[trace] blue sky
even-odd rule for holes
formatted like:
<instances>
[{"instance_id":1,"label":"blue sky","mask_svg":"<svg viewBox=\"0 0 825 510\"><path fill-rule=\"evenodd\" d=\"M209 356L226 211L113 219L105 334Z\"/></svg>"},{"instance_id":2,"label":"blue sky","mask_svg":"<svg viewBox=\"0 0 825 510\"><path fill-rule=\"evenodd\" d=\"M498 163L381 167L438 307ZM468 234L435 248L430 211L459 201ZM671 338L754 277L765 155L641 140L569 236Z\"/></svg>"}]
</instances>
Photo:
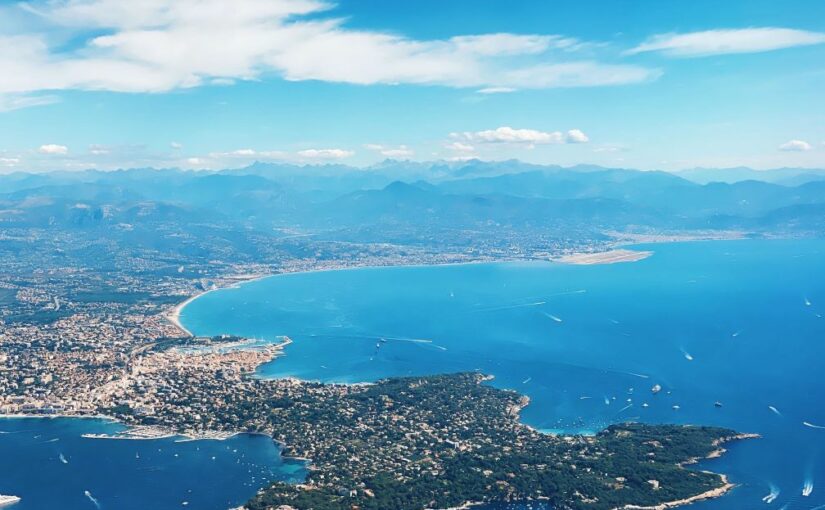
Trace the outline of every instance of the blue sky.
<instances>
[{"instance_id":1,"label":"blue sky","mask_svg":"<svg viewBox=\"0 0 825 510\"><path fill-rule=\"evenodd\" d=\"M568 165L587 163L646 169L678 169L698 166L771 168L785 166L825 167L825 1L596 1L584 2L469 0L361 1L281 0L142 0L55 0L47 2L0 2L0 171L132 167L224 168L242 166L255 160L366 165L385 159L520 159L531 162Z\"/></svg>"}]
</instances>

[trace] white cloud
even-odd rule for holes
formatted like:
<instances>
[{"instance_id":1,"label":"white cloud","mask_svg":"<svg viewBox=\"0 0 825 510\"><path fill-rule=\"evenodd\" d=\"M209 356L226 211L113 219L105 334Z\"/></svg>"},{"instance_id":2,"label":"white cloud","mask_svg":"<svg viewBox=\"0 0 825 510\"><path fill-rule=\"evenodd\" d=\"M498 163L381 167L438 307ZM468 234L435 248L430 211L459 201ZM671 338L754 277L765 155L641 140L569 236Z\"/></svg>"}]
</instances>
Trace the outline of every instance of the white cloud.
<instances>
[{"instance_id":1,"label":"white cloud","mask_svg":"<svg viewBox=\"0 0 825 510\"><path fill-rule=\"evenodd\" d=\"M489 87L483 88L476 91L481 94L496 94L509 93L517 91L517 89L509 87Z\"/></svg>"},{"instance_id":2,"label":"white cloud","mask_svg":"<svg viewBox=\"0 0 825 510\"><path fill-rule=\"evenodd\" d=\"M39 153L49 155L66 155L68 152L68 147L64 145L52 144L44 144L39 147L38 150Z\"/></svg>"},{"instance_id":3,"label":"white cloud","mask_svg":"<svg viewBox=\"0 0 825 510\"><path fill-rule=\"evenodd\" d=\"M14 157L0 157L0 166L7 167L14 167L20 164L21 159Z\"/></svg>"},{"instance_id":4,"label":"white cloud","mask_svg":"<svg viewBox=\"0 0 825 510\"><path fill-rule=\"evenodd\" d=\"M365 144L364 147L370 150L380 153L380 154L389 158L408 158L414 156L414 151L405 145L401 145L397 147L390 147L378 144Z\"/></svg>"},{"instance_id":5,"label":"white cloud","mask_svg":"<svg viewBox=\"0 0 825 510\"><path fill-rule=\"evenodd\" d=\"M566 139L567 143L585 143L589 142L588 136L584 134L581 130L577 129L572 129L567 132Z\"/></svg>"},{"instance_id":6,"label":"white cloud","mask_svg":"<svg viewBox=\"0 0 825 510\"><path fill-rule=\"evenodd\" d=\"M107 155L111 152L109 148L105 146L96 144L89 145L89 153L93 155Z\"/></svg>"},{"instance_id":7,"label":"white cloud","mask_svg":"<svg viewBox=\"0 0 825 510\"><path fill-rule=\"evenodd\" d=\"M183 146L181 143L173 141L174 142L170 142L170 148L172 148L174 150L180 150L184 147Z\"/></svg>"},{"instance_id":8,"label":"white cloud","mask_svg":"<svg viewBox=\"0 0 825 510\"><path fill-rule=\"evenodd\" d=\"M450 161L466 161L478 158L475 146L459 141L454 141L445 144L444 148L452 153L446 159Z\"/></svg>"},{"instance_id":9,"label":"white cloud","mask_svg":"<svg viewBox=\"0 0 825 510\"><path fill-rule=\"evenodd\" d=\"M613 64L575 58L577 50L589 43L557 35L483 34L436 40L419 40L383 32L346 28L344 19L320 18L332 5L314 0L159 0L126 3L120 0L36 0L21 4L30 17L37 18L11 32L0 34L0 104L43 104L44 98L25 94L70 89L128 92L159 92L237 80L249 80L274 73L288 80L317 80L357 84L420 84L479 88L491 90L612 85L638 82L657 78L659 71L636 65ZM78 44L67 50L53 35L57 33L71 35Z\"/></svg>"},{"instance_id":10,"label":"white cloud","mask_svg":"<svg viewBox=\"0 0 825 510\"><path fill-rule=\"evenodd\" d=\"M787 142L782 144L778 147L780 151L799 152L803 152L811 150L812 146L808 142L800 140L791 140Z\"/></svg>"},{"instance_id":11,"label":"white cloud","mask_svg":"<svg viewBox=\"0 0 825 510\"><path fill-rule=\"evenodd\" d=\"M458 152L470 153L475 151L475 147L471 145L456 141L445 145L445 149L446 148L453 151Z\"/></svg>"},{"instance_id":12,"label":"white cloud","mask_svg":"<svg viewBox=\"0 0 825 510\"><path fill-rule=\"evenodd\" d=\"M570 130L566 134L559 131L548 132L531 129L517 129L507 126L503 126L496 129L472 132L455 132L450 134L451 138L468 142L484 144L493 143L522 144L532 147L536 145L547 144L578 143L584 143L590 140L582 131L576 129Z\"/></svg>"},{"instance_id":13,"label":"white cloud","mask_svg":"<svg viewBox=\"0 0 825 510\"><path fill-rule=\"evenodd\" d=\"M59 98L53 95L10 94L4 94L0 93L0 112L4 112L31 107L52 104L59 101ZM0 77L1 82L3 77Z\"/></svg>"},{"instance_id":14,"label":"white cloud","mask_svg":"<svg viewBox=\"0 0 825 510\"><path fill-rule=\"evenodd\" d=\"M341 159L348 158L354 155L353 151L338 149L307 149L296 152L300 157L310 159Z\"/></svg>"},{"instance_id":15,"label":"white cloud","mask_svg":"<svg viewBox=\"0 0 825 510\"><path fill-rule=\"evenodd\" d=\"M617 145L613 144L611 145L605 145L595 148L593 152L600 153L611 153L624 152L630 149L622 145Z\"/></svg>"},{"instance_id":16,"label":"white cloud","mask_svg":"<svg viewBox=\"0 0 825 510\"><path fill-rule=\"evenodd\" d=\"M798 46L825 43L825 33L783 28L766 27L764 28L720 29L678 34L672 33L655 35L638 46L627 51L626 54L636 54L646 52L661 52L672 57L695 57L726 54L763 52Z\"/></svg>"},{"instance_id":17,"label":"white cloud","mask_svg":"<svg viewBox=\"0 0 825 510\"><path fill-rule=\"evenodd\" d=\"M224 152L211 152L208 157L214 160L233 159L260 160L274 160L285 159L289 156L286 152L273 150L267 151L260 151L247 148Z\"/></svg>"}]
</instances>

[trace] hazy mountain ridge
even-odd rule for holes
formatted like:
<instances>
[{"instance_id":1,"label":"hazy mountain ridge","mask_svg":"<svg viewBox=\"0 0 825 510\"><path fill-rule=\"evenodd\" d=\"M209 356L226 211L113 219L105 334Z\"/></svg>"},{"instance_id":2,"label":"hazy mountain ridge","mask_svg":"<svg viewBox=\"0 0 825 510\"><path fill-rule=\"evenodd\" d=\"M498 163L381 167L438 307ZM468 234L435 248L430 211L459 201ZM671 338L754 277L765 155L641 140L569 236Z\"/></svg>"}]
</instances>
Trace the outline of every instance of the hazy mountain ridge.
<instances>
[{"instance_id":1,"label":"hazy mountain ridge","mask_svg":"<svg viewBox=\"0 0 825 510\"><path fill-rule=\"evenodd\" d=\"M303 166L257 163L243 169L202 172L143 169L112 171L59 172L47 174L9 174L0 176L0 225L13 226L75 225L81 227L160 222L240 222L251 228L296 227L315 231L361 229L368 225L399 225L418 228L459 229L500 228L565 230L570 228L621 229L631 225L663 229L729 228L764 230L783 229L807 231L821 229L825 196L825 179L806 180L817 171L797 172L792 176L805 181L795 186L752 180L699 184L683 177L691 174L604 168L587 164L569 168L531 165L515 161L496 162L422 163L387 161L364 170L338 165ZM733 169L737 175L751 175L751 169ZM765 173L772 175L794 169L781 169Z\"/></svg>"}]
</instances>

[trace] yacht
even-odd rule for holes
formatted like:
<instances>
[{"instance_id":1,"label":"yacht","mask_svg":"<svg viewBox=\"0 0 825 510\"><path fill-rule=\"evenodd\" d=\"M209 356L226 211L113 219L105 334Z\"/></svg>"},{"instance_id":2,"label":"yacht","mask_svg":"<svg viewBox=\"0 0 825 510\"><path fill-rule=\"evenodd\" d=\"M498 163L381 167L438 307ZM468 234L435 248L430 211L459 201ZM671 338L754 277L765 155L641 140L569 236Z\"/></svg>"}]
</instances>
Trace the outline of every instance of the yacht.
<instances>
[{"instance_id":1,"label":"yacht","mask_svg":"<svg viewBox=\"0 0 825 510\"><path fill-rule=\"evenodd\" d=\"M10 495L0 495L0 508L1 508L13 505L21 501L21 498L16 496Z\"/></svg>"}]
</instances>

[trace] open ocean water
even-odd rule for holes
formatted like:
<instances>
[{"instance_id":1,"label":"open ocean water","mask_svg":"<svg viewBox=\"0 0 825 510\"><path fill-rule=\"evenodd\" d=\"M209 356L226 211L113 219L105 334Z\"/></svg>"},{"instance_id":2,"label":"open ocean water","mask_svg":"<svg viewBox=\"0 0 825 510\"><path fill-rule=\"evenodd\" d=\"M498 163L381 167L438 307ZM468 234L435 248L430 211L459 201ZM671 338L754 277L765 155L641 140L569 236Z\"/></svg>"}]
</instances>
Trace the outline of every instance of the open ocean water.
<instances>
[{"instance_id":1,"label":"open ocean water","mask_svg":"<svg viewBox=\"0 0 825 510\"><path fill-rule=\"evenodd\" d=\"M113 434L124 429L122 425L98 419L58 418L5 418L0 421L0 493L20 496L23 501L9 508L15 510L169 510L173 509L224 510L244 503L268 480L300 481L305 476L304 463L281 459L279 449L271 439L260 435L239 435L223 441L213 440L184 441L174 438L143 440L102 439L83 438L82 434Z\"/></svg>"},{"instance_id":2,"label":"open ocean water","mask_svg":"<svg viewBox=\"0 0 825 510\"><path fill-rule=\"evenodd\" d=\"M294 340L282 357L260 368L262 377L294 376L304 379L343 382L371 381L389 376L478 370L495 375L494 386L515 389L532 397L521 418L528 424L549 431L593 433L612 423L630 421L719 425L764 435L762 439L736 443L723 458L703 463L700 467L729 474L740 486L726 497L692 506L698 509L737 509L760 508L811 509L825 504L825 427L825 358L825 240L748 240L740 241L677 243L635 247L656 252L640 262L591 266L544 263L503 263L424 267L374 268L281 275L204 295L185 308L181 322L198 335L233 334L270 339L286 334ZM772 492L779 494L770 505L761 499ZM664 389L656 395L650 390L656 383ZM807 484L812 490L808 496L801 495Z\"/></svg>"}]
</instances>

